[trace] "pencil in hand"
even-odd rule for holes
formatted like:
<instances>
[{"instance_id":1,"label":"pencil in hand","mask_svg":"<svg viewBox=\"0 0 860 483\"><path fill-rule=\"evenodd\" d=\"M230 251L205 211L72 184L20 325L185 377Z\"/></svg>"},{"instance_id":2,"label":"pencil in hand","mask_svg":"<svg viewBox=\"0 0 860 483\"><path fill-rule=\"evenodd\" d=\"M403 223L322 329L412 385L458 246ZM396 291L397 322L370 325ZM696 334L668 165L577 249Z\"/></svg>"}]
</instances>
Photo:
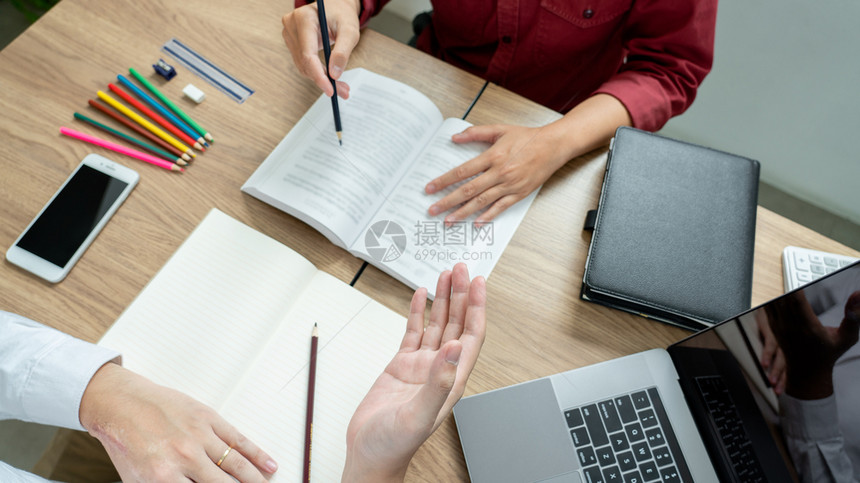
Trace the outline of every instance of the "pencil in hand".
<instances>
[{"instance_id":1,"label":"pencil in hand","mask_svg":"<svg viewBox=\"0 0 860 483\"><path fill-rule=\"evenodd\" d=\"M342 145L342 132L341 119L339 110L337 89L336 82L329 73L329 69L331 52L330 41L328 33L328 29L324 5L324 0L317 0L317 6L319 18L325 62L325 67L326 75L329 79L333 88L333 93L331 99L335 128L339 144Z\"/></svg>"}]
</instances>

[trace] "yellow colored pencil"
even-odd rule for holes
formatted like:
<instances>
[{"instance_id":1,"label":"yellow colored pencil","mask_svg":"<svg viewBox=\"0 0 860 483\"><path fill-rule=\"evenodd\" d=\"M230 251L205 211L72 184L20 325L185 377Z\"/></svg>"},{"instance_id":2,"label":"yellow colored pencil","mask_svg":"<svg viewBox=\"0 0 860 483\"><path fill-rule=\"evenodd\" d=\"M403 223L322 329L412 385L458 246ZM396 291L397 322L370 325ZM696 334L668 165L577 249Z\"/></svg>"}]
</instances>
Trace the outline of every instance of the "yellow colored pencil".
<instances>
[{"instance_id":1,"label":"yellow colored pencil","mask_svg":"<svg viewBox=\"0 0 860 483\"><path fill-rule=\"evenodd\" d=\"M193 157L196 156L190 148L161 129L134 112L104 92L100 90L97 93L98 97L118 111L139 124L157 136L181 151Z\"/></svg>"}]
</instances>

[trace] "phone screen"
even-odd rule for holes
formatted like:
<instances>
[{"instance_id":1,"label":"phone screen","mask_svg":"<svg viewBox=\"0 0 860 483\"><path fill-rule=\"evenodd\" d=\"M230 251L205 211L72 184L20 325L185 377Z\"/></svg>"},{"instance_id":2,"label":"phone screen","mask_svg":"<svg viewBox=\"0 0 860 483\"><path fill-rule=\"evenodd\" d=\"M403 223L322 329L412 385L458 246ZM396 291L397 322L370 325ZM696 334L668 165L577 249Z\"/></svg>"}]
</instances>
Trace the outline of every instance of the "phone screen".
<instances>
[{"instance_id":1,"label":"phone screen","mask_svg":"<svg viewBox=\"0 0 860 483\"><path fill-rule=\"evenodd\" d=\"M64 267L94 228L129 184L83 164L17 243L18 246L60 267Z\"/></svg>"}]
</instances>

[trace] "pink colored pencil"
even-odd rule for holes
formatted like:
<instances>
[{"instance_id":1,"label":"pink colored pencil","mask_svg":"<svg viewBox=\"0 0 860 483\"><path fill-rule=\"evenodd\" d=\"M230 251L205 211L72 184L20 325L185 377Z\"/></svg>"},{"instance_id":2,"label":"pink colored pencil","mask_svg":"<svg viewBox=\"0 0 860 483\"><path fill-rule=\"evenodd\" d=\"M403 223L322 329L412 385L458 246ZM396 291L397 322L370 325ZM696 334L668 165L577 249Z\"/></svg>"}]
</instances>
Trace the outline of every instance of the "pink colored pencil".
<instances>
[{"instance_id":1,"label":"pink colored pencil","mask_svg":"<svg viewBox=\"0 0 860 483\"><path fill-rule=\"evenodd\" d=\"M139 151L132 149L71 129L65 127L61 127L60 132L65 135L124 154L169 170L174 171L185 172L183 168L173 163Z\"/></svg>"}]
</instances>

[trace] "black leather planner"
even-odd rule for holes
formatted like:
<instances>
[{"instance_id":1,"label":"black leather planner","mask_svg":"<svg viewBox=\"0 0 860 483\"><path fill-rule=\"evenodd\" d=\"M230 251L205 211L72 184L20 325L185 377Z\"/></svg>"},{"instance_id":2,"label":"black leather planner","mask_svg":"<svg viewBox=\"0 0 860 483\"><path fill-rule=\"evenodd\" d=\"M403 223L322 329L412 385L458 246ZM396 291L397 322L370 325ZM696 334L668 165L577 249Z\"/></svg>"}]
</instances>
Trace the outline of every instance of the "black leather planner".
<instances>
[{"instance_id":1,"label":"black leather planner","mask_svg":"<svg viewBox=\"0 0 860 483\"><path fill-rule=\"evenodd\" d=\"M581 288L581 298L693 330L697 330L743 312L750 307L759 170L759 163L755 160L621 126L617 131L611 145L596 217L592 217L593 233Z\"/></svg>"}]
</instances>

